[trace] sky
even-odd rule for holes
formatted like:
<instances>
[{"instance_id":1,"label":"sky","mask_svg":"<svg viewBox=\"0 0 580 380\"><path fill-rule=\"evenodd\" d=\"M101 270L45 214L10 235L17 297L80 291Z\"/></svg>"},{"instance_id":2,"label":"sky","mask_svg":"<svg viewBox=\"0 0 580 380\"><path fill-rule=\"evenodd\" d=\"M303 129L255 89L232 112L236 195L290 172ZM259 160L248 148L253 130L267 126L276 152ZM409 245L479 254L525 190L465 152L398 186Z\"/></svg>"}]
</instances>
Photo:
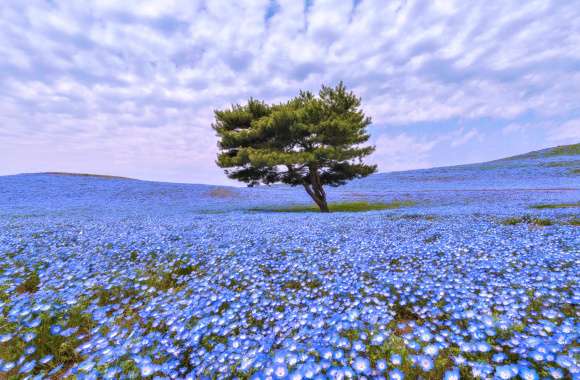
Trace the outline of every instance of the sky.
<instances>
[{"instance_id":1,"label":"sky","mask_svg":"<svg viewBox=\"0 0 580 380\"><path fill-rule=\"evenodd\" d=\"M369 159L383 172L486 161L551 146L580 142L580 5L571 0L537 1L505 0L435 1L323 0L159 1L14 1L3 1L0 14L0 175L28 172L61 171L106 174L173 182L233 184L215 164L217 138L211 128L214 111L253 97L270 102L282 102L296 95L300 89L317 91L322 84L333 85L341 80L361 98L364 111L372 118L371 141L378 149Z\"/></svg>"}]
</instances>

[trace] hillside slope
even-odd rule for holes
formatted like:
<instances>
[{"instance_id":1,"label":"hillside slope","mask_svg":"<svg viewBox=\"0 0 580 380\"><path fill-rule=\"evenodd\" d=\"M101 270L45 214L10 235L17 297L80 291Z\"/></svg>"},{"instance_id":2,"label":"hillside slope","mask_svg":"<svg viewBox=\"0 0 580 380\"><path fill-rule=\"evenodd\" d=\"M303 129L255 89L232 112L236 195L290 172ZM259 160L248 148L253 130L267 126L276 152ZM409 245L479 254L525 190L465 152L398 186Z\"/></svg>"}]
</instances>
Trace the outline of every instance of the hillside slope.
<instances>
[{"instance_id":1,"label":"hillside slope","mask_svg":"<svg viewBox=\"0 0 580 380\"><path fill-rule=\"evenodd\" d=\"M328 190L330 201L354 200L387 201L395 199L410 199L416 201L420 207L428 207L439 212L501 212L502 206L509 202L525 207L531 203L554 202L577 202L580 198L580 144L557 147L484 163L399 172L377 174L364 179L351 182L345 186ZM282 186L250 188L153 182L98 175L59 173L40 173L0 177L0 215L43 215L47 213L60 213L63 217L77 213L124 215L145 213L149 215L168 214L193 214L229 211L243 211L256 206L276 206L311 202L302 189Z\"/></svg>"}]
</instances>

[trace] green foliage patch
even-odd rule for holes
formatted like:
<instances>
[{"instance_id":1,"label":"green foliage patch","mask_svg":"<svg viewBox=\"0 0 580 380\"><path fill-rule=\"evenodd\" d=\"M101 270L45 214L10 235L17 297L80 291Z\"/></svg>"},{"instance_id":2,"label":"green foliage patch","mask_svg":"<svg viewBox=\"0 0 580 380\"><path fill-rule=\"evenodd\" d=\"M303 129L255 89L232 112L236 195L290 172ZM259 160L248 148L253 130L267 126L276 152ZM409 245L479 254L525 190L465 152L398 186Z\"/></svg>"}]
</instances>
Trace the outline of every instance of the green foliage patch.
<instances>
[{"instance_id":1,"label":"green foliage patch","mask_svg":"<svg viewBox=\"0 0 580 380\"><path fill-rule=\"evenodd\" d=\"M531 208L536 209L548 209L569 208L579 208L580 206L580 202L576 202L578 203L570 203L550 204L539 204L530 206Z\"/></svg>"},{"instance_id":2,"label":"green foliage patch","mask_svg":"<svg viewBox=\"0 0 580 380\"><path fill-rule=\"evenodd\" d=\"M395 201L387 203L352 202L330 203L329 208L331 212L360 212L390 209L395 209L412 206L416 204L416 202L410 201ZM319 211L319 208L315 206L299 205L300 206L295 206L279 208L256 208L250 209L250 211L273 212L315 212Z\"/></svg>"},{"instance_id":3,"label":"green foliage patch","mask_svg":"<svg viewBox=\"0 0 580 380\"><path fill-rule=\"evenodd\" d=\"M527 215L520 217L511 217L503 219L500 223L504 225L509 225L507 226L515 225L523 223L531 225L540 226L549 226L555 224L552 220L544 218L533 218Z\"/></svg>"}]
</instances>

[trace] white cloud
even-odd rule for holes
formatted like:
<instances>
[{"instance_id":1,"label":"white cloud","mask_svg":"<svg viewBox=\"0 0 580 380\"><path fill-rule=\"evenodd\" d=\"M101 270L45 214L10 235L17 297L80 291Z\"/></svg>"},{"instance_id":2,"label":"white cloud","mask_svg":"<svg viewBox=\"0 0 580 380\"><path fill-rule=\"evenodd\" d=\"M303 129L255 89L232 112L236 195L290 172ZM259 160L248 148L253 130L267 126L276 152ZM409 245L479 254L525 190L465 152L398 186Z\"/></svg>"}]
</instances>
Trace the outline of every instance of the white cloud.
<instances>
[{"instance_id":1,"label":"white cloud","mask_svg":"<svg viewBox=\"0 0 580 380\"><path fill-rule=\"evenodd\" d=\"M580 9L572 2L522 1L400 1L364 0L357 2L316 0L307 8L304 1L280 0L272 9L270 0L227 1L161 1L15 2L3 4L1 15L0 46L4 56L0 63L0 146L17 143L27 147L27 139L49 147L80 139L92 146L93 156L84 164L97 166L99 147L106 147L111 154L124 157L126 175L132 175L133 167L150 164L156 179L177 170L187 152L201 152L196 173L166 176L194 181L214 173L212 151L205 148L216 144L209 124L213 110L252 96L271 101L282 101L302 89L316 89L322 84L343 80L362 96L365 108L377 124L403 124L460 118L466 120L484 118L513 119L532 112L541 118L568 119L578 106L576 94L580 92ZM147 156L122 152L126 143L137 153L129 133L151 150L153 156L166 157L165 162L147 163ZM577 135L575 125L557 128L550 140L564 141ZM485 133L480 130L466 130L448 144L459 146ZM430 145L409 134L398 135L397 140L419 150ZM429 165L426 153L419 160L401 161L400 165ZM15 171L14 166L0 163L0 173ZM183 144L174 150L168 142L184 137ZM506 128L506 137L516 127ZM25 153L34 158L34 150Z\"/></svg>"},{"instance_id":2,"label":"white cloud","mask_svg":"<svg viewBox=\"0 0 580 380\"><path fill-rule=\"evenodd\" d=\"M481 142L484 138L484 134L474 129L465 130L464 126L446 133L442 133L435 137L429 136L413 136L407 133L402 133L395 135L383 134L373 142L376 147L376 151L372 157L373 163L379 164L379 171L395 171L425 168L433 166L431 159L434 149L440 147L445 146L447 150L451 151L473 140L477 140Z\"/></svg>"},{"instance_id":3,"label":"white cloud","mask_svg":"<svg viewBox=\"0 0 580 380\"><path fill-rule=\"evenodd\" d=\"M379 171L396 171L426 168L432 166L427 157L431 151L440 141L434 140L429 141L418 139L405 133L402 133L394 136L382 135L375 142L377 148L375 153L372 158L372 162L379 165Z\"/></svg>"},{"instance_id":4,"label":"white cloud","mask_svg":"<svg viewBox=\"0 0 580 380\"><path fill-rule=\"evenodd\" d=\"M566 122L553 129L549 135L549 140L556 143L571 144L580 143L580 119L574 119Z\"/></svg>"},{"instance_id":5,"label":"white cloud","mask_svg":"<svg viewBox=\"0 0 580 380\"><path fill-rule=\"evenodd\" d=\"M464 131L464 128L460 128L457 132L453 133L450 137L450 147L457 147L465 144L474 139L481 141L483 140L483 134L478 131L474 129L471 129L467 131Z\"/></svg>"}]
</instances>

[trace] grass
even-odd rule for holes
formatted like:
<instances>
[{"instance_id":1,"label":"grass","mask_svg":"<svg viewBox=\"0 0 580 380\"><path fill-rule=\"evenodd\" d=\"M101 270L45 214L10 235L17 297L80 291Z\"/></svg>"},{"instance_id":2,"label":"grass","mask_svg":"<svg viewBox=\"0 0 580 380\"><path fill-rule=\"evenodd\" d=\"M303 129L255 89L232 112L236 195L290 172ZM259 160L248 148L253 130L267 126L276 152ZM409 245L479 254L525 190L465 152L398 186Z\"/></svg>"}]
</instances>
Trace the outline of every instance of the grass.
<instances>
[{"instance_id":1,"label":"grass","mask_svg":"<svg viewBox=\"0 0 580 380\"><path fill-rule=\"evenodd\" d=\"M19 293L35 293L39 288L40 283L40 279L37 271L36 270L28 273L25 279L15 290Z\"/></svg>"},{"instance_id":2,"label":"grass","mask_svg":"<svg viewBox=\"0 0 580 380\"><path fill-rule=\"evenodd\" d=\"M439 234L435 234L428 237L423 240L425 244L426 243L429 244L429 243L433 243L439 240L440 239L440 235Z\"/></svg>"},{"instance_id":3,"label":"grass","mask_svg":"<svg viewBox=\"0 0 580 380\"><path fill-rule=\"evenodd\" d=\"M84 173L79 173L59 172L46 172L38 174L42 174L58 176L65 176L86 177L102 179L122 179L124 180L131 179L133 178L119 176L109 175L96 174Z\"/></svg>"},{"instance_id":4,"label":"grass","mask_svg":"<svg viewBox=\"0 0 580 380\"><path fill-rule=\"evenodd\" d=\"M578 144L567 145L559 146L555 147L549 150L547 156L580 155L580 143Z\"/></svg>"},{"instance_id":5,"label":"grass","mask_svg":"<svg viewBox=\"0 0 580 380\"><path fill-rule=\"evenodd\" d=\"M220 198L222 199L233 198L237 196L236 192L230 189L223 187L219 187L212 189L206 193L208 196L214 198Z\"/></svg>"},{"instance_id":6,"label":"grass","mask_svg":"<svg viewBox=\"0 0 580 380\"><path fill-rule=\"evenodd\" d=\"M28 328L27 332L34 333L34 338L30 343L26 343L21 336L15 337L10 341L5 343L0 343L0 360L14 362L23 356L25 348L31 345L37 349L29 358L36 361L48 355L53 355L53 360L47 364L37 363L34 372L41 370L49 371L62 364L62 370L53 377L59 379L63 372L74 364L80 363L83 359L76 349L87 339L87 335L95 325L90 315L86 310L89 305L88 299L83 299L70 309L52 315L45 313L40 315L40 324L32 328ZM18 326L0 316L0 334L14 332ZM57 324L61 325L63 329L74 328L75 332L69 336L65 336L51 333L50 327ZM22 378L17 372L17 368L8 372L3 378L0 374L0 379L15 379Z\"/></svg>"},{"instance_id":7,"label":"grass","mask_svg":"<svg viewBox=\"0 0 580 380\"><path fill-rule=\"evenodd\" d=\"M568 167L572 166L572 167L576 166L580 166L580 160L571 160L567 161L564 161L550 162L544 165L544 166L551 167Z\"/></svg>"},{"instance_id":8,"label":"grass","mask_svg":"<svg viewBox=\"0 0 580 380\"><path fill-rule=\"evenodd\" d=\"M416 203L412 201L395 201L387 203L372 203L361 201L353 202L329 203L329 208L331 212L361 212L377 210L396 209L415 205ZM319 208L314 205L301 205L299 206L295 206L280 208L253 208L249 211L284 212L319 212Z\"/></svg>"},{"instance_id":9,"label":"grass","mask_svg":"<svg viewBox=\"0 0 580 380\"><path fill-rule=\"evenodd\" d=\"M580 143L578 144L564 145L542 150L527 153L506 158L501 160L516 160L521 159L549 157L562 156L575 156L580 155Z\"/></svg>"},{"instance_id":10,"label":"grass","mask_svg":"<svg viewBox=\"0 0 580 380\"><path fill-rule=\"evenodd\" d=\"M531 208L538 209L547 209L568 208L579 208L580 206L580 202L576 202L578 203L570 203L550 204L539 204L530 206Z\"/></svg>"},{"instance_id":11,"label":"grass","mask_svg":"<svg viewBox=\"0 0 580 380\"><path fill-rule=\"evenodd\" d=\"M524 216L522 217L510 217L502 220L500 224L507 225L516 225L522 223L538 226L550 226L554 224L552 220L548 219L538 218L533 218L529 216Z\"/></svg>"}]
</instances>

